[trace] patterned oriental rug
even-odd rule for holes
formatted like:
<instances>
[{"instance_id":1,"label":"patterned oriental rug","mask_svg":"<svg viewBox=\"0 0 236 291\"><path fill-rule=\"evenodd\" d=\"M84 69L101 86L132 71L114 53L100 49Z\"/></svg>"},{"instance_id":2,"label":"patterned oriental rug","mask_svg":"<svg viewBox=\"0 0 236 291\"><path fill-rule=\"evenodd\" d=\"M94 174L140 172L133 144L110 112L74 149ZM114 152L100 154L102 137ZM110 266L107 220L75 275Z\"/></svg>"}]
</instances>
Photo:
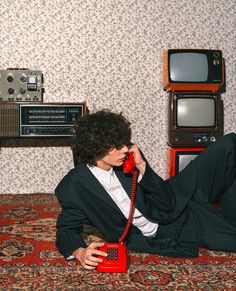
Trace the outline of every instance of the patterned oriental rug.
<instances>
[{"instance_id":1,"label":"patterned oriental rug","mask_svg":"<svg viewBox=\"0 0 236 291\"><path fill-rule=\"evenodd\" d=\"M215 252L202 249L199 258L189 259L173 259L145 253L130 252L131 264L127 273L97 273L97 271L85 271L76 260L66 261L57 251L55 245L55 227L56 219L60 211L60 207L54 195L37 193L37 194L6 195L0 194L0 290L85 290L133 290L230 290L236 290L236 253ZM85 235L87 242L98 239L99 234L89 226L85 231L91 235Z\"/></svg>"}]
</instances>

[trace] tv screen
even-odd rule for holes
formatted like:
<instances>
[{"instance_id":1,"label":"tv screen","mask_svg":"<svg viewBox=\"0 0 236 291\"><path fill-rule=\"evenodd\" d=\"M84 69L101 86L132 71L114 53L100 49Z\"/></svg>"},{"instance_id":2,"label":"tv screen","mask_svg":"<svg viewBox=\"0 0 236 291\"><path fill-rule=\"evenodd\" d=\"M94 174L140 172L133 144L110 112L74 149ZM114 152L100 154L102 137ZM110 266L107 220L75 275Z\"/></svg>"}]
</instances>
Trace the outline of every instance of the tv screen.
<instances>
[{"instance_id":1,"label":"tv screen","mask_svg":"<svg viewBox=\"0 0 236 291\"><path fill-rule=\"evenodd\" d=\"M198 154L199 153L193 154L182 153L178 155L178 167L177 171L178 173L184 169L190 162L191 161L195 159L198 155Z\"/></svg>"},{"instance_id":2,"label":"tv screen","mask_svg":"<svg viewBox=\"0 0 236 291\"><path fill-rule=\"evenodd\" d=\"M182 53L174 53L170 55L170 79L175 82L194 82L192 83L199 82L206 82L208 79L208 62L207 55L202 53L196 53L198 52L193 53L189 52L184 52Z\"/></svg>"},{"instance_id":3,"label":"tv screen","mask_svg":"<svg viewBox=\"0 0 236 291\"><path fill-rule=\"evenodd\" d=\"M176 121L177 127L213 127L215 124L215 100L212 98L203 98L197 97L199 98L178 98L177 100L177 104Z\"/></svg>"},{"instance_id":4,"label":"tv screen","mask_svg":"<svg viewBox=\"0 0 236 291\"><path fill-rule=\"evenodd\" d=\"M168 159L169 159L167 164L168 166L168 173L169 177L170 177L174 176L180 172L207 147L198 147L194 146L196 147L168 147Z\"/></svg>"}]
</instances>

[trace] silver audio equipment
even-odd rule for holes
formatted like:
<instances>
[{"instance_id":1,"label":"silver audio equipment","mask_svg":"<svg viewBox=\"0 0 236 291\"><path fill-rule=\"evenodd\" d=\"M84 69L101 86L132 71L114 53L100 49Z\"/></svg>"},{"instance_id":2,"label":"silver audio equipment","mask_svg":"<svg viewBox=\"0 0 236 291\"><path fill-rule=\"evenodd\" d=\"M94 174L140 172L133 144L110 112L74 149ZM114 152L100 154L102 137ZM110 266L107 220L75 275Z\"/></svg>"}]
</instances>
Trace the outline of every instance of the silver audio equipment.
<instances>
[{"instance_id":1,"label":"silver audio equipment","mask_svg":"<svg viewBox=\"0 0 236 291\"><path fill-rule=\"evenodd\" d=\"M41 71L37 70L32 70L25 68L9 68L5 70L0 70L0 101L3 102L43 102L43 95L44 91L43 84L43 75Z\"/></svg>"}]
</instances>

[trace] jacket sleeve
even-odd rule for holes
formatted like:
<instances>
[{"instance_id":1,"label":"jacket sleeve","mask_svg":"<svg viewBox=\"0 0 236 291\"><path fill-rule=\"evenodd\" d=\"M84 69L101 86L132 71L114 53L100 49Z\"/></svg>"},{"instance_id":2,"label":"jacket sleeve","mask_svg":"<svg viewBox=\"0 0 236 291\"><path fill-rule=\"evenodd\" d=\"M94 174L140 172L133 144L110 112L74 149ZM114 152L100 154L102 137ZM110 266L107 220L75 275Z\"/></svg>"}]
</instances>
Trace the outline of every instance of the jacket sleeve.
<instances>
[{"instance_id":1,"label":"jacket sleeve","mask_svg":"<svg viewBox=\"0 0 236 291\"><path fill-rule=\"evenodd\" d=\"M147 164L146 169L144 174L140 182L139 183L143 190L143 193L145 193L146 199L149 203L151 209L154 210L160 211L167 212L173 211L175 206L175 196L172 190L172 189L167 181L165 181L155 173L148 163Z\"/></svg>"},{"instance_id":2,"label":"jacket sleeve","mask_svg":"<svg viewBox=\"0 0 236 291\"><path fill-rule=\"evenodd\" d=\"M83 231L83 224L89 224L88 220L75 204L73 204L70 197L72 197L79 194L74 193L73 184L69 183L68 179L64 178L56 188L55 193L59 202L61 206L61 212L58 217L56 226L57 230L56 235L56 245L59 252L67 259L73 252L75 250L80 247L87 247L87 246L81 235Z\"/></svg>"}]
</instances>

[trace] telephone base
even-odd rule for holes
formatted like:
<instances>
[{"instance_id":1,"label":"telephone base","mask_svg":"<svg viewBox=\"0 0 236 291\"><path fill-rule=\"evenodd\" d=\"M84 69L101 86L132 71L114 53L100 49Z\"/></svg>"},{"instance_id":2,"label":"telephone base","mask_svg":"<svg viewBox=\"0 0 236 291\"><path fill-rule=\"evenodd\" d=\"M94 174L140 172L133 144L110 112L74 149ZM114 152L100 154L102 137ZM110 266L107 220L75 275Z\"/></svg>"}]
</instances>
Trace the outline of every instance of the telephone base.
<instances>
[{"instance_id":1,"label":"telephone base","mask_svg":"<svg viewBox=\"0 0 236 291\"><path fill-rule=\"evenodd\" d=\"M108 253L108 257L99 257L102 258L103 262L99 263L97 267L97 271L100 272L119 273L123 272L127 272L128 267L129 263L128 250L124 243L109 243L100 248L100 250Z\"/></svg>"}]
</instances>

